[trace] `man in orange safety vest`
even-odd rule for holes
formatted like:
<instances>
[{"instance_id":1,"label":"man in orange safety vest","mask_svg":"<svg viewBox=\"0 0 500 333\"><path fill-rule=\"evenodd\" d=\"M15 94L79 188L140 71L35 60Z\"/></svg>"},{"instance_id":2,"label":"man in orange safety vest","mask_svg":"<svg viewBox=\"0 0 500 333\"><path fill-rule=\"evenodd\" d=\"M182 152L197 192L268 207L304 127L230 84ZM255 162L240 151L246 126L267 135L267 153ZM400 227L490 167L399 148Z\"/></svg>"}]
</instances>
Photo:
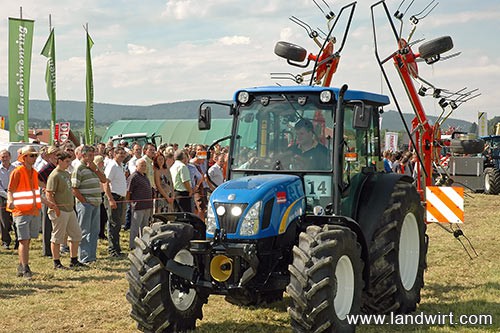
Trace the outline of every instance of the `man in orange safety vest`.
<instances>
[{"instance_id":1,"label":"man in orange safety vest","mask_svg":"<svg viewBox=\"0 0 500 333\"><path fill-rule=\"evenodd\" d=\"M29 248L31 238L37 238L40 228L40 212L42 200L49 207L55 209L56 207L42 198L38 182L38 172L32 167L35 161L38 153L33 146L27 145L21 149L18 159L21 164L11 172L7 195L7 209L12 212L13 220L18 234L19 244L18 252L19 256L19 262L17 276L32 279L32 273L29 267Z\"/></svg>"}]
</instances>

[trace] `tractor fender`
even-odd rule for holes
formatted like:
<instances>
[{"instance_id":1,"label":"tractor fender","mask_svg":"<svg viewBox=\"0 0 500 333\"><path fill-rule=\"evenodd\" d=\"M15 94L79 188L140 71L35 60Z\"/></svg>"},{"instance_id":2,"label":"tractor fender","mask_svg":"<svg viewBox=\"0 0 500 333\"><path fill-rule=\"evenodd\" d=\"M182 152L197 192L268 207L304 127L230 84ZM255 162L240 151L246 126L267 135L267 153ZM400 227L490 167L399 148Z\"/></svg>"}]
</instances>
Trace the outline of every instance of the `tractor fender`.
<instances>
[{"instance_id":1,"label":"tractor fender","mask_svg":"<svg viewBox=\"0 0 500 333\"><path fill-rule=\"evenodd\" d=\"M376 221L378 221L386 209L397 181L403 181L411 183L415 180L411 177L406 175L394 173L376 173L368 177L361 189L358 203L357 204L357 211L354 217L360 227L365 239L371 239L376 227Z\"/></svg>"}]
</instances>

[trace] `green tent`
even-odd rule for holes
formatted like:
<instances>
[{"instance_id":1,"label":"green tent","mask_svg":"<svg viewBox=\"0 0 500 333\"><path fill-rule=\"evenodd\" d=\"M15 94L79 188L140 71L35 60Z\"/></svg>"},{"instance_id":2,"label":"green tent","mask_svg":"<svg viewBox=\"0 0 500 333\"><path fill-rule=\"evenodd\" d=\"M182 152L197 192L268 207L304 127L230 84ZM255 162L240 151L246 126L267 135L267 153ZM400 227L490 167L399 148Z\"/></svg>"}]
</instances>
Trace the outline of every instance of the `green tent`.
<instances>
[{"instance_id":1,"label":"green tent","mask_svg":"<svg viewBox=\"0 0 500 333\"><path fill-rule=\"evenodd\" d=\"M110 137L121 134L140 133L147 133L148 135L161 134L163 143L177 143L181 146L187 143L193 143L210 144L214 141L231 133L231 127L232 119L212 119L211 129L207 131L202 131L198 130L198 121L195 119L150 119L146 120L120 120L113 123L109 126L104 135L102 141L106 142Z\"/></svg>"}]
</instances>

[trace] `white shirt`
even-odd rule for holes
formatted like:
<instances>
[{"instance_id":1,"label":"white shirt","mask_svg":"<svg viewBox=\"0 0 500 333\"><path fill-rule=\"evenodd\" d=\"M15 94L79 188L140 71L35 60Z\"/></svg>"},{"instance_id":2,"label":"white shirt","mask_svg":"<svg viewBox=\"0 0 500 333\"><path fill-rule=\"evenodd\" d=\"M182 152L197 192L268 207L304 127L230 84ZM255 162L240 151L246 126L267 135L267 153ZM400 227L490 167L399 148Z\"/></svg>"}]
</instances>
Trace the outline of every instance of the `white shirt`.
<instances>
[{"instance_id":1,"label":"white shirt","mask_svg":"<svg viewBox=\"0 0 500 333\"><path fill-rule=\"evenodd\" d=\"M129 161L128 164L128 169L130 174L131 174L136 171L136 162L142 157L139 157L139 158L134 155Z\"/></svg>"},{"instance_id":2,"label":"white shirt","mask_svg":"<svg viewBox=\"0 0 500 333\"><path fill-rule=\"evenodd\" d=\"M217 164L214 164L213 166L209 168L208 173L209 176L213 183L214 183L218 186L222 184L224 182L223 171L221 167Z\"/></svg>"},{"instance_id":3,"label":"white shirt","mask_svg":"<svg viewBox=\"0 0 500 333\"><path fill-rule=\"evenodd\" d=\"M124 169L114 160L109 160L109 161L105 169L105 174L107 179L109 180L111 192L121 196L126 196L127 188L127 184Z\"/></svg>"},{"instance_id":4,"label":"white shirt","mask_svg":"<svg viewBox=\"0 0 500 333\"><path fill-rule=\"evenodd\" d=\"M73 171L74 170L75 170L80 166L81 162L78 158L75 158L71 163L70 167L68 168L68 172L72 173Z\"/></svg>"},{"instance_id":5,"label":"white shirt","mask_svg":"<svg viewBox=\"0 0 500 333\"><path fill-rule=\"evenodd\" d=\"M38 172L46 165L49 163L40 156L42 155L39 155L36 160L33 166L34 169Z\"/></svg>"}]
</instances>

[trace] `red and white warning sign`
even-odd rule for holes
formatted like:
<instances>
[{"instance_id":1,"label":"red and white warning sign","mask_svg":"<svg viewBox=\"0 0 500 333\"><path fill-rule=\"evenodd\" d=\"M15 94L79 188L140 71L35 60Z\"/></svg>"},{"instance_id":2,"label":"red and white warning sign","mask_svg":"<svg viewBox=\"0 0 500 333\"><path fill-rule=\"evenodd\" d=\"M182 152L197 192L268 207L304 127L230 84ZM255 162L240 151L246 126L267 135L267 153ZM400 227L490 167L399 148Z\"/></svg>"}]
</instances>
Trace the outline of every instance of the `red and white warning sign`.
<instances>
[{"instance_id":1,"label":"red and white warning sign","mask_svg":"<svg viewBox=\"0 0 500 333\"><path fill-rule=\"evenodd\" d=\"M452 223L464 223L464 189L461 187L452 187L430 186L426 186L427 214L427 222Z\"/></svg>"},{"instance_id":2,"label":"red and white warning sign","mask_svg":"<svg viewBox=\"0 0 500 333\"><path fill-rule=\"evenodd\" d=\"M70 129L70 123L68 122L61 122L55 124L55 139L61 143L63 143L69 139Z\"/></svg>"}]
</instances>

